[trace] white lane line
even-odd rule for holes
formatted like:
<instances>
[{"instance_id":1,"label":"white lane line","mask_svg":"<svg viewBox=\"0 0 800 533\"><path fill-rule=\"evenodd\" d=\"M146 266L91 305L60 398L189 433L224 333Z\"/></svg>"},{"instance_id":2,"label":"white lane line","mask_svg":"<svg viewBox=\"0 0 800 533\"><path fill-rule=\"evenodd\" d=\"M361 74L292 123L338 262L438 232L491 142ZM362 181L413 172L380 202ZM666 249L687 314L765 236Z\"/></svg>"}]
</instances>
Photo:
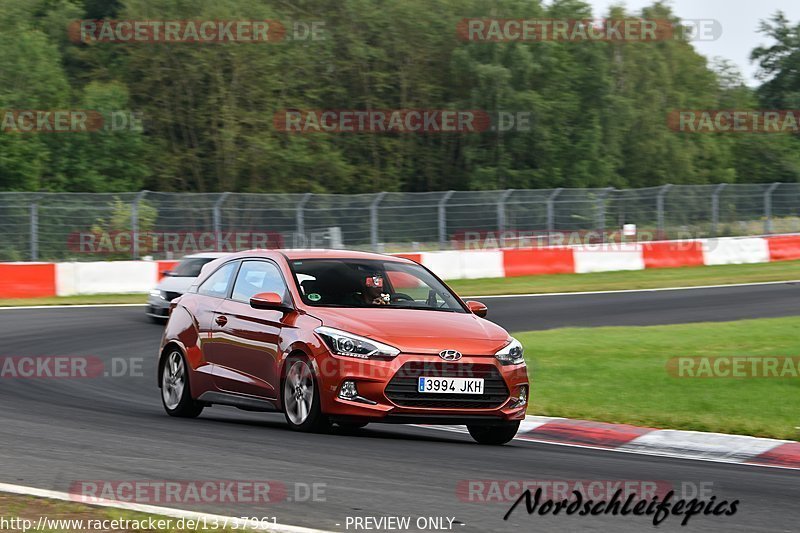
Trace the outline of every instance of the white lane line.
<instances>
[{"instance_id":1,"label":"white lane line","mask_svg":"<svg viewBox=\"0 0 800 533\"><path fill-rule=\"evenodd\" d=\"M787 284L795 284L800 283L800 280L788 280L784 281L755 282L749 283L727 284L696 286L655 288L637 289L607 290L601 291L563 292L493 295L469 296L462 296L462 299L473 298L513 298L536 297L561 296L591 295L602 294L654 292L707 289L717 289L742 287Z\"/></svg>"},{"instance_id":2,"label":"white lane line","mask_svg":"<svg viewBox=\"0 0 800 533\"><path fill-rule=\"evenodd\" d=\"M281 524L271 524L260 527L252 527L249 521L234 517L148 505L100 499L86 504L91 506L108 507L143 513L170 517L179 519L204 520L208 523L216 521L221 524L226 523L228 528L239 529L263 530L278 533L330 533L329 531ZM83 503L76 500L76 496L65 492L54 491L18 485L0 483L0 492L66 501L77 503Z\"/></svg>"},{"instance_id":3,"label":"white lane line","mask_svg":"<svg viewBox=\"0 0 800 533\"><path fill-rule=\"evenodd\" d=\"M140 304L78 304L72 305L68 304L50 305L13 306L0 306L0 311L5 310L41 309L51 309L86 308L119 307L143 307L147 305L145 302Z\"/></svg>"}]
</instances>

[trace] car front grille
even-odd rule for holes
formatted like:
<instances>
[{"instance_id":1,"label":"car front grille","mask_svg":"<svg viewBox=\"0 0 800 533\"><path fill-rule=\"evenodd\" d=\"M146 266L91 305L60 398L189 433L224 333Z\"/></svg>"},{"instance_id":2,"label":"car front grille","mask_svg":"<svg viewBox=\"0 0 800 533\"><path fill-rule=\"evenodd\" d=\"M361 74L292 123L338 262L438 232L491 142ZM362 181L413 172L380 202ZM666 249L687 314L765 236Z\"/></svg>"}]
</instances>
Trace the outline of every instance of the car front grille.
<instances>
[{"instance_id":1,"label":"car front grille","mask_svg":"<svg viewBox=\"0 0 800 533\"><path fill-rule=\"evenodd\" d=\"M451 408L455 409L470 408L482 409L499 407L508 399L509 392L503 379L495 366L490 364L467 364L417 361L404 364L390 381L385 390L386 397L398 406L426 408ZM429 394L417 392L419 376L440 377L484 378L484 391L483 395L445 394Z\"/></svg>"}]
</instances>

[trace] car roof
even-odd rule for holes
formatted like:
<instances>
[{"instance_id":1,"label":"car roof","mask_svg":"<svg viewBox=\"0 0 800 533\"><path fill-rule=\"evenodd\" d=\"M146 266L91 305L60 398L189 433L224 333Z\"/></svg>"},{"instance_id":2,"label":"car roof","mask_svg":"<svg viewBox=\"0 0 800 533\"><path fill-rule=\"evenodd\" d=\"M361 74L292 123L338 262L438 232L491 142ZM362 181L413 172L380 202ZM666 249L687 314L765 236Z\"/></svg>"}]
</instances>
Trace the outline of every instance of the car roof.
<instances>
[{"instance_id":1,"label":"car roof","mask_svg":"<svg viewBox=\"0 0 800 533\"><path fill-rule=\"evenodd\" d=\"M284 255L289 260L324 259L351 259L372 260L402 262L412 262L407 259L401 257L369 252L346 250L318 249L288 250L290 249L264 250L255 249L234 254L238 257L260 256L267 252L279 253Z\"/></svg>"},{"instance_id":2,"label":"car roof","mask_svg":"<svg viewBox=\"0 0 800 533\"><path fill-rule=\"evenodd\" d=\"M225 257L231 255L231 253L223 252L200 252L198 253L190 254L182 257L181 259L207 258L216 259L216 258Z\"/></svg>"}]
</instances>

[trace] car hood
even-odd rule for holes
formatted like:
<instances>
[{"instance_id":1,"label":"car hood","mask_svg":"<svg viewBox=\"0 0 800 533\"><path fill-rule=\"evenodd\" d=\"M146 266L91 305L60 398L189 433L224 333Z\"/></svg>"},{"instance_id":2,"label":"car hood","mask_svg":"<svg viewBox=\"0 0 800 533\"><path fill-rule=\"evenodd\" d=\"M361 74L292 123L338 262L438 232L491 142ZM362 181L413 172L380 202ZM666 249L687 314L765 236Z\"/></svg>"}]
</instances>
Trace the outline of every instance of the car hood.
<instances>
[{"instance_id":1,"label":"car hood","mask_svg":"<svg viewBox=\"0 0 800 533\"><path fill-rule=\"evenodd\" d=\"M183 293L194 283L197 278L193 277L176 277L166 276L157 284L156 289L166 291Z\"/></svg>"},{"instance_id":2,"label":"car hood","mask_svg":"<svg viewBox=\"0 0 800 533\"><path fill-rule=\"evenodd\" d=\"M473 314L423 310L381 308L377 309L343 308L309 308L309 314L322 321L324 325L370 338L392 345L406 353L437 354L443 350L457 350L465 355L485 355L492 356L507 343L509 336L505 330L496 324L480 318Z\"/></svg>"}]
</instances>

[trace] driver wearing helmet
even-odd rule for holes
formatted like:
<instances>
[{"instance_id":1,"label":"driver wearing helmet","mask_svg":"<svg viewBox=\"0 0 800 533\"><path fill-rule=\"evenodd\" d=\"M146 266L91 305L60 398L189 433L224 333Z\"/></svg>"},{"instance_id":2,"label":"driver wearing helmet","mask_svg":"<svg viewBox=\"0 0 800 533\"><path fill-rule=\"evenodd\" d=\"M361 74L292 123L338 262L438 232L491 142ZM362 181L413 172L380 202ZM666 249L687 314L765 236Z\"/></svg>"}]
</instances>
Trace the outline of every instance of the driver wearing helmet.
<instances>
[{"instance_id":1,"label":"driver wearing helmet","mask_svg":"<svg viewBox=\"0 0 800 533\"><path fill-rule=\"evenodd\" d=\"M391 295L383 292L384 288L384 280L381 274L376 273L365 278L364 285L364 290L362 293L365 303L375 305L389 305L391 301Z\"/></svg>"}]
</instances>

